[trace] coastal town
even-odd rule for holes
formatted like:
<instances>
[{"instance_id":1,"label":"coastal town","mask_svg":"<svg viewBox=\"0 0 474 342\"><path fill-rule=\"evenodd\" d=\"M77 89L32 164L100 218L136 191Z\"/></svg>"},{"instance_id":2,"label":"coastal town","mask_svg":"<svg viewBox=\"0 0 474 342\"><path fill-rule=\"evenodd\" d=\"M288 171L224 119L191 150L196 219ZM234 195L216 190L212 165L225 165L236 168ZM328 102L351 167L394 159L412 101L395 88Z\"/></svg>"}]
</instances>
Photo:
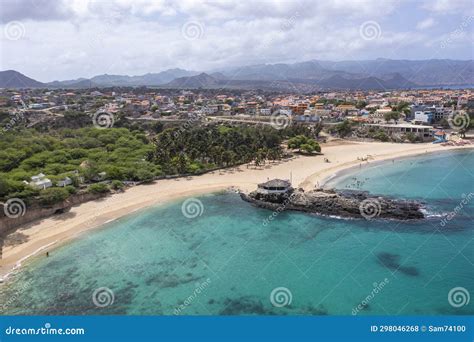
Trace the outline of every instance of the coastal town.
<instances>
[{"instance_id":1,"label":"coastal town","mask_svg":"<svg viewBox=\"0 0 474 342\"><path fill-rule=\"evenodd\" d=\"M12 133L26 128L42 132L66 128L72 129L87 128L125 128L145 133L147 139L156 141L168 131L174 131L174 136L197 127L254 127L267 126L279 131L288 127L297 129L289 137L302 132L311 140L311 144L296 138L285 141L283 150L267 152L240 161L228 160L225 166L251 161L257 166L266 160L280 159L284 155L289 156L296 151L312 153L321 151L319 144L342 139L346 141L374 141L404 143L431 143L447 146L460 146L472 144L470 139L464 139L469 132L470 121L474 111L474 94L471 89L433 89L381 91L324 91L307 94L270 92L259 90L250 91L222 89L158 89L142 87L141 88L51 89L0 89L0 134ZM160 178L164 175L197 174L209 169L201 166L185 166L166 172L152 170L145 174L114 175L108 170L98 168L86 175L84 171L92 160L79 155L77 166L72 169L51 171L44 168L48 163L37 164L44 167L29 167L27 173L13 178L17 181L21 180L25 186L40 190L52 187L79 187L96 186L98 192L105 191L94 183L113 185L115 190L141 182ZM14 157L8 155L8 145L3 152L3 172L11 170L17 163ZM150 151L145 151L143 157L150 161ZM215 163L219 167L224 166L221 161ZM219 159L231 158L228 154ZM4 190L3 196L9 193Z\"/></svg>"},{"instance_id":2,"label":"coastal town","mask_svg":"<svg viewBox=\"0 0 474 342\"><path fill-rule=\"evenodd\" d=\"M194 89L181 90L177 89L129 88L129 89L61 90L35 89L0 89L0 119L4 131L16 125L30 127L40 126L59 118L74 119L82 115L92 117L96 113L106 113L116 121L120 119L136 125L145 124L176 124L182 122L199 123L209 121L252 123L269 123L272 117L284 117L286 123L316 124L321 123L331 126L345 121L368 128L371 132L366 132L365 137L383 141L400 139L404 136L411 141L430 141L438 138L435 134L436 129L442 130L456 128L464 124L468 115L474 111L474 95L471 89L432 89L385 91L329 91L310 94L298 94L257 91ZM459 116L460 122L453 122L454 116Z\"/></svg>"}]
</instances>

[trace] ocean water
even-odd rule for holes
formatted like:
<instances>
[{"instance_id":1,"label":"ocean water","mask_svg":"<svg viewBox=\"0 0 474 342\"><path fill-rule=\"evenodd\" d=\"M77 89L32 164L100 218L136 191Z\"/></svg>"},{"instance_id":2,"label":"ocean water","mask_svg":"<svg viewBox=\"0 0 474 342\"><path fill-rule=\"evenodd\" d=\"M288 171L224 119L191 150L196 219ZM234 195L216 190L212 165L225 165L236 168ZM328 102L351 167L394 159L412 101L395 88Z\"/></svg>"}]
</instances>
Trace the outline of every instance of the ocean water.
<instances>
[{"instance_id":1,"label":"ocean water","mask_svg":"<svg viewBox=\"0 0 474 342\"><path fill-rule=\"evenodd\" d=\"M93 315L112 314L143 315L356 315L461 315L474 314L474 298L467 303L467 298L474 295L474 196L474 154L470 152L448 152L387 162L352 170L330 182L339 188L370 190L375 193L425 201L429 219L419 222L407 222L372 220L345 220L291 212L283 212L273 216L271 211L255 208L232 193L213 194L143 210L110 223L52 251L48 258L41 254L0 287L1 314Z\"/></svg>"}]
</instances>

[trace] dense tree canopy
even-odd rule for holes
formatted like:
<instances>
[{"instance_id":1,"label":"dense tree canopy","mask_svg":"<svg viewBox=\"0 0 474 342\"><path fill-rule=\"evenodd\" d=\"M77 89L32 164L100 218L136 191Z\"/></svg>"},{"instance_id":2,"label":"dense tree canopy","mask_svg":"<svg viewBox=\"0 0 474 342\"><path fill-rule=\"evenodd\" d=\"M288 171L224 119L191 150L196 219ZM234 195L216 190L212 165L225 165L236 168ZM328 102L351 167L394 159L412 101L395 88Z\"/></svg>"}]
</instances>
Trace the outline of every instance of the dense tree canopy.
<instances>
[{"instance_id":1,"label":"dense tree canopy","mask_svg":"<svg viewBox=\"0 0 474 342\"><path fill-rule=\"evenodd\" d=\"M319 144L313 139L303 135L298 135L288 140L288 148L294 149L298 149L300 151L307 152L305 153L321 152L321 148Z\"/></svg>"},{"instance_id":2,"label":"dense tree canopy","mask_svg":"<svg viewBox=\"0 0 474 342\"><path fill-rule=\"evenodd\" d=\"M168 129L164 131L155 138L156 149L154 156L155 161L162 166L165 173L193 173L217 167L224 167L248 162L260 159L278 159L282 153L280 145L282 138L278 131L270 127L211 125L213 126L197 126L186 129Z\"/></svg>"},{"instance_id":3,"label":"dense tree canopy","mask_svg":"<svg viewBox=\"0 0 474 342\"><path fill-rule=\"evenodd\" d=\"M281 158L283 154L281 144L284 139L297 136L305 142L297 148L303 151L309 152L320 151L319 144L305 135L314 135L315 131L295 125L280 131L268 126L251 126L212 124L169 128L165 129L161 126L146 134L142 131L125 128L111 128L105 129L87 128L41 131L25 129L5 133L0 141L0 200L16 197L28 200L34 197L42 204L47 205L61 201L85 186L90 193L104 193L112 189L118 190L123 188L123 181L151 181L158 176L188 174L196 174L212 169L231 166L254 161L256 165ZM32 176L42 173L52 182L53 186L46 189L37 189L28 184ZM71 184L66 185L61 183L68 176Z\"/></svg>"},{"instance_id":4,"label":"dense tree canopy","mask_svg":"<svg viewBox=\"0 0 474 342\"><path fill-rule=\"evenodd\" d=\"M57 181L67 176L73 181L73 186L78 186L78 177L82 177L87 182L97 178L99 173L105 172L104 179L129 180L146 180L153 176L162 174L160 166L146 160L153 153L153 146L149 144L145 135L137 131L132 132L124 128L102 130L93 128L73 129L65 129L49 133L39 133L33 130L22 130L18 132L9 132L3 135L0 141L0 197L9 197L13 196L27 198L43 193L47 190L37 190L27 185L23 181L29 182L32 176L41 172L56 185ZM58 192L50 191L44 196L57 199L61 197Z\"/></svg>"}]
</instances>

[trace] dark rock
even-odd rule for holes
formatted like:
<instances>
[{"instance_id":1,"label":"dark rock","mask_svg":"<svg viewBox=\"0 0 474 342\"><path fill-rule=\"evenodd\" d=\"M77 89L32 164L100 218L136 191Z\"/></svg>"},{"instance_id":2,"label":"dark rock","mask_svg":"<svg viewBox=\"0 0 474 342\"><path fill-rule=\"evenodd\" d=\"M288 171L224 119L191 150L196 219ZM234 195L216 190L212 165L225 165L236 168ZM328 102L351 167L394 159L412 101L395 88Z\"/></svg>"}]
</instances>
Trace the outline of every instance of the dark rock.
<instances>
[{"instance_id":1,"label":"dark rock","mask_svg":"<svg viewBox=\"0 0 474 342\"><path fill-rule=\"evenodd\" d=\"M279 212L286 210L294 210L323 215L350 218L412 220L423 219L424 215L421 210L422 206L421 202L393 199L383 196L375 196L366 191L348 190L337 190L331 189L327 190L319 189L305 192L292 189L286 192L272 193L267 193L257 190L247 195L242 193L240 194L242 199L252 203L259 207Z\"/></svg>"}]
</instances>

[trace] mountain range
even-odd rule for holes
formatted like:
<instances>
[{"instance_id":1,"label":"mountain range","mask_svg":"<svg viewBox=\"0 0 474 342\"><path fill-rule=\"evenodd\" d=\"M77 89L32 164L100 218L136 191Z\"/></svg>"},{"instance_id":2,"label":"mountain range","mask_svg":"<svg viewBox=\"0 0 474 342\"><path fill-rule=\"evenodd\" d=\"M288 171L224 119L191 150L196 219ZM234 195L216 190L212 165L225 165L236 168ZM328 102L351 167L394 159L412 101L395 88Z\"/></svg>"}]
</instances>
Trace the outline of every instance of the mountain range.
<instances>
[{"instance_id":1,"label":"mountain range","mask_svg":"<svg viewBox=\"0 0 474 342\"><path fill-rule=\"evenodd\" d=\"M45 83L37 81L13 70L0 71L0 88L62 88L73 89L99 87L124 86L147 86L167 88L225 88L287 90L348 89L375 90L441 86L466 85L472 86L474 82L474 60L452 60L448 59L408 60L377 59L361 61L325 61L313 60L299 63L287 64L283 63L254 65L222 69L204 72L186 70L175 68L156 73L149 73L137 76L103 74L95 76L89 79L83 78Z\"/></svg>"}]
</instances>

